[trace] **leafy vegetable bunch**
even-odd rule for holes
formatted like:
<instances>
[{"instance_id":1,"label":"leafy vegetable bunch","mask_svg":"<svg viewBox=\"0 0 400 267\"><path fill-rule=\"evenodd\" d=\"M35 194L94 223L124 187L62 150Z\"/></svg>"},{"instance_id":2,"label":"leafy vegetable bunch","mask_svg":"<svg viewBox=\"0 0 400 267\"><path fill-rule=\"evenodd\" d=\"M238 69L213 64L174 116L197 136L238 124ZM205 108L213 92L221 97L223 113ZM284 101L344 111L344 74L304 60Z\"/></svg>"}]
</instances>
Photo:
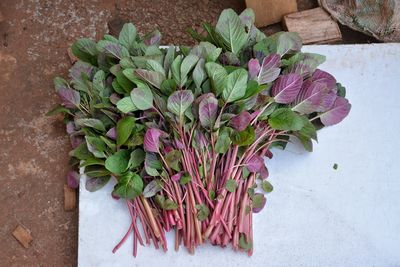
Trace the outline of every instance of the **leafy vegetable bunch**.
<instances>
[{"instance_id":1,"label":"leafy vegetable bunch","mask_svg":"<svg viewBox=\"0 0 400 267\"><path fill-rule=\"evenodd\" d=\"M298 138L308 152L312 150L312 140L317 140L316 129L338 123L349 113L351 106L345 96L345 89L328 73L316 68L326 59L322 55L301 52L302 41L296 33L282 32L267 37L254 26L254 12L248 8L238 16L231 8L222 12L216 26L204 23L205 36L189 29L192 37L199 41L194 47L159 47L161 36L158 30L141 37L131 23L125 24L118 38L106 34L99 42L83 38L73 44L72 51L80 60L70 68L70 81L55 77L55 87L62 103L50 113L63 113L73 149L70 153L73 170L68 175L69 184L74 187L78 186L78 167L87 175L86 188L94 192L112 179L116 181L112 196L125 199L132 221L127 233L114 250L118 249L131 232L134 237L134 256L137 252L137 244L152 244L167 250L165 232L175 229L175 250L183 243L192 254L196 247L207 241L214 245L226 246L230 243L234 250L242 250L251 255L253 250L252 216L263 208L266 202L265 193L270 193L274 187L267 181L268 171L264 163L265 157L272 158L270 148L276 146L284 148L290 137ZM143 236L139 233L137 221L141 221Z\"/></svg>"}]
</instances>

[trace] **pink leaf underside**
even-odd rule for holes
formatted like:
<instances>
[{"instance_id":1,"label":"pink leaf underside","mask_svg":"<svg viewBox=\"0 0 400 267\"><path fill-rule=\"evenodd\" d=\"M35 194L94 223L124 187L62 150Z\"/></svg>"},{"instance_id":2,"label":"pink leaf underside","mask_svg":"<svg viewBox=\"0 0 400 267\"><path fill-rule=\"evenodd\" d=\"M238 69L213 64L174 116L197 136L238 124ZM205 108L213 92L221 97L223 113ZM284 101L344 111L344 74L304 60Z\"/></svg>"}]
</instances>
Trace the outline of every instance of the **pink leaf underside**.
<instances>
[{"instance_id":1,"label":"pink leaf underside","mask_svg":"<svg viewBox=\"0 0 400 267\"><path fill-rule=\"evenodd\" d=\"M279 55L277 54L270 54L270 55L264 58L258 75L258 83L260 84L264 84L269 83L273 81L279 76L280 72L280 67L279 69L281 59Z\"/></svg>"},{"instance_id":2,"label":"pink leaf underside","mask_svg":"<svg viewBox=\"0 0 400 267\"><path fill-rule=\"evenodd\" d=\"M261 156L257 155L254 155L249 161L247 164L247 167L250 172L260 172L260 171L264 165L264 160Z\"/></svg>"},{"instance_id":3,"label":"pink leaf underside","mask_svg":"<svg viewBox=\"0 0 400 267\"><path fill-rule=\"evenodd\" d=\"M286 75L281 75L276 81L273 86L272 91L272 95L277 103L287 104L293 102L297 96L301 88L303 81L301 76L297 74L284 74Z\"/></svg>"},{"instance_id":4,"label":"pink leaf underside","mask_svg":"<svg viewBox=\"0 0 400 267\"><path fill-rule=\"evenodd\" d=\"M248 63L248 67L250 79L254 79L259 73L261 67L259 63L258 59L254 58L252 59L250 59Z\"/></svg>"},{"instance_id":5,"label":"pink leaf underside","mask_svg":"<svg viewBox=\"0 0 400 267\"><path fill-rule=\"evenodd\" d=\"M203 127L211 127L212 125L215 121L217 116L218 106L218 101L214 96L210 96L210 97L204 99L200 102L199 107L199 118L201 123Z\"/></svg>"},{"instance_id":6,"label":"pink leaf underside","mask_svg":"<svg viewBox=\"0 0 400 267\"><path fill-rule=\"evenodd\" d=\"M332 108L321 115L320 118L321 122L326 126L328 126L336 124L340 122L349 114L351 107L351 105L348 100L342 97L337 97L337 98Z\"/></svg>"},{"instance_id":7,"label":"pink leaf underside","mask_svg":"<svg viewBox=\"0 0 400 267\"><path fill-rule=\"evenodd\" d=\"M336 79L330 74L326 72L319 69L316 69L311 78L313 82L317 82L325 84L328 88L330 90L332 90L336 88Z\"/></svg>"},{"instance_id":8,"label":"pink leaf underside","mask_svg":"<svg viewBox=\"0 0 400 267\"><path fill-rule=\"evenodd\" d=\"M61 103L64 107L69 108L75 108L79 105L80 101L80 96L79 92L69 88L63 87L57 91L58 94L61 99Z\"/></svg>"},{"instance_id":9,"label":"pink leaf underside","mask_svg":"<svg viewBox=\"0 0 400 267\"><path fill-rule=\"evenodd\" d=\"M318 112L326 110L330 108L333 104L336 98L336 93L331 93L329 89L325 84L317 82L312 82L308 79L303 85L295 101L295 105L292 110L305 114L308 114L314 112Z\"/></svg>"},{"instance_id":10,"label":"pink leaf underside","mask_svg":"<svg viewBox=\"0 0 400 267\"><path fill-rule=\"evenodd\" d=\"M246 111L244 111L234 117L230 120L230 124L234 129L238 131L242 131L246 129L246 128L250 123L252 119L252 115L248 112Z\"/></svg>"},{"instance_id":11,"label":"pink leaf underside","mask_svg":"<svg viewBox=\"0 0 400 267\"><path fill-rule=\"evenodd\" d=\"M116 140L116 136L117 136L116 132L116 128L114 127L113 127L107 131L106 136L110 138L111 139Z\"/></svg>"},{"instance_id":12,"label":"pink leaf underside","mask_svg":"<svg viewBox=\"0 0 400 267\"><path fill-rule=\"evenodd\" d=\"M159 139L162 134L162 131L158 129L154 128L151 128L147 130L145 135L144 138L144 146L145 150L149 152L153 152L157 153L159 150L159 143L160 143Z\"/></svg>"}]
</instances>

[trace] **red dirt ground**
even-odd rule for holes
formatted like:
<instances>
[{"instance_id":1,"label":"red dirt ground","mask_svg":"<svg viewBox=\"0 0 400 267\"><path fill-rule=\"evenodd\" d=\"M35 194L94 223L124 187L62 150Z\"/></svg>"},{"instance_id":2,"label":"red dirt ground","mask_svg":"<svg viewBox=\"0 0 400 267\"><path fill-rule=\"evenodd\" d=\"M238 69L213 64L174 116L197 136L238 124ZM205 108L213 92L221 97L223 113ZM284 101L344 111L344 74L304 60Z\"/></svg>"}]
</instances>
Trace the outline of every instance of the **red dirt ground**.
<instances>
[{"instance_id":1,"label":"red dirt ground","mask_svg":"<svg viewBox=\"0 0 400 267\"><path fill-rule=\"evenodd\" d=\"M76 266L77 248L77 227L78 212L63 212L63 187L68 166L68 153L70 146L60 118L50 118L43 115L58 101L51 84L55 75L66 76L70 63L66 53L67 47L78 37L100 38L106 31L116 32L125 21L132 21L142 33L158 27L163 34L164 44L190 44L184 32L186 28L193 25L197 27L204 21L215 21L222 9L231 7L238 11L244 9L244 1L225 0L221 1L198 0L152 1L117 1L73 0L69 1L57 0L1 0L0 9L5 19L0 25L0 193L0 266ZM31 232L34 239L30 247L26 250L10 235L18 224L25 225ZM364 42L374 40L361 34L343 28L345 42ZM316 6L316 0L301 0L298 9L308 9ZM280 25L274 25L264 30L268 33L280 30Z\"/></svg>"}]
</instances>

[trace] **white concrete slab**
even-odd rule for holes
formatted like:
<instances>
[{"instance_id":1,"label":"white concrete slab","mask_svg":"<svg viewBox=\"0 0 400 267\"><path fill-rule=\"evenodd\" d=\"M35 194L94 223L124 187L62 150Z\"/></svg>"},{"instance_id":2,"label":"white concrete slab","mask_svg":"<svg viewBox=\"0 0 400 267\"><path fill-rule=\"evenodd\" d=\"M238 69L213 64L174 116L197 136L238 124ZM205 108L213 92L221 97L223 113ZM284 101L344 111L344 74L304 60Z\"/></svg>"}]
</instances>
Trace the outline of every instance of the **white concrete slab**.
<instances>
[{"instance_id":1,"label":"white concrete slab","mask_svg":"<svg viewBox=\"0 0 400 267\"><path fill-rule=\"evenodd\" d=\"M132 258L132 238L114 255L111 250L124 234L129 225L129 216L122 201L110 199L111 185L96 193L89 193L81 185L80 194L79 239L79 267L122 266L251 266L400 266L400 172L399 168L400 130L400 44L374 44L376 45L308 46L303 50L327 55L327 61L321 68L330 72L346 86L348 97L353 106L350 114L341 124L321 130L313 153L304 152L295 145L289 145L286 151L274 151L274 158L268 161L270 180L274 186L274 192L269 195L266 208L254 218L254 255L250 258L244 254L206 245L196 251L196 256L191 256L183 249L178 253L174 252L171 244L167 254L150 247L139 247L137 259ZM338 163L338 170L333 169L333 163ZM169 240L172 245L173 238L169 235Z\"/></svg>"}]
</instances>

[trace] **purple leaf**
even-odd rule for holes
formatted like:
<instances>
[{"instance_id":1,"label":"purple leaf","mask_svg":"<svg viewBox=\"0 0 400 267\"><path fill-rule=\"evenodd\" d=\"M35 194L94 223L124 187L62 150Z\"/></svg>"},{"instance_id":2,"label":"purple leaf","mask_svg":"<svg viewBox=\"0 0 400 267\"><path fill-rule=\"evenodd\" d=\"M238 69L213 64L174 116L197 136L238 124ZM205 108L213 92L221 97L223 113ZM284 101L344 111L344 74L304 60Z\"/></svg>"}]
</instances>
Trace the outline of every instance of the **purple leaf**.
<instances>
[{"instance_id":1,"label":"purple leaf","mask_svg":"<svg viewBox=\"0 0 400 267\"><path fill-rule=\"evenodd\" d=\"M88 192L93 192L98 190L102 188L110 179L111 176L104 176L102 177L87 177L85 185L86 190L90 191Z\"/></svg>"},{"instance_id":2,"label":"purple leaf","mask_svg":"<svg viewBox=\"0 0 400 267\"><path fill-rule=\"evenodd\" d=\"M78 135L71 135L70 138L71 147L74 149L78 147L80 145L85 142L85 140L82 136Z\"/></svg>"},{"instance_id":3,"label":"purple leaf","mask_svg":"<svg viewBox=\"0 0 400 267\"><path fill-rule=\"evenodd\" d=\"M94 68L90 64L80 61L78 61L70 68L69 73L70 78L74 80L81 81L82 79L82 73L88 76L90 80L92 77L92 73Z\"/></svg>"},{"instance_id":4,"label":"purple leaf","mask_svg":"<svg viewBox=\"0 0 400 267\"><path fill-rule=\"evenodd\" d=\"M181 178L183 174L183 172L178 172L180 173L177 173L171 176L171 180L175 182L178 182Z\"/></svg>"},{"instance_id":5,"label":"purple leaf","mask_svg":"<svg viewBox=\"0 0 400 267\"><path fill-rule=\"evenodd\" d=\"M144 149L149 152L155 152L155 153L159 152L160 140L159 141L161 134L162 136L162 131L158 129L154 128L149 128L146 132L144 138Z\"/></svg>"},{"instance_id":6,"label":"purple leaf","mask_svg":"<svg viewBox=\"0 0 400 267\"><path fill-rule=\"evenodd\" d=\"M253 155L247 163L247 167L250 172L260 172L261 170L264 165L264 161L263 157L262 157L258 155Z\"/></svg>"},{"instance_id":7,"label":"purple leaf","mask_svg":"<svg viewBox=\"0 0 400 267\"><path fill-rule=\"evenodd\" d=\"M114 127L112 128L107 131L106 136L113 140L116 140L117 135L116 130L116 128Z\"/></svg>"},{"instance_id":8,"label":"purple leaf","mask_svg":"<svg viewBox=\"0 0 400 267\"><path fill-rule=\"evenodd\" d=\"M161 39L161 35L160 31L156 30L154 30L154 31L146 36L145 37L144 41L145 45L150 46L159 44L159 43Z\"/></svg>"},{"instance_id":9,"label":"purple leaf","mask_svg":"<svg viewBox=\"0 0 400 267\"><path fill-rule=\"evenodd\" d=\"M111 94L109 98L111 103L115 105L116 105L119 100L121 100L121 98L118 94L114 93L112 94Z\"/></svg>"},{"instance_id":10,"label":"purple leaf","mask_svg":"<svg viewBox=\"0 0 400 267\"><path fill-rule=\"evenodd\" d=\"M309 114L319 110L329 103L324 103L325 97L329 94L329 90L325 84L312 82L308 79L303 85L295 101L295 106L291 109L297 112L304 114Z\"/></svg>"},{"instance_id":11,"label":"purple leaf","mask_svg":"<svg viewBox=\"0 0 400 267\"><path fill-rule=\"evenodd\" d=\"M58 90L57 93L61 99L61 103L64 107L69 108L76 108L80 103L80 93L72 89L64 87Z\"/></svg>"},{"instance_id":12,"label":"purple leaf","mask_svg":"<svg viewBox=\"0 0 400 267\"><path fill-rule=\"evenodd\" d=\"M176 148L180 149L184 149L184 145L180 140L175 138L175 144Z\"/></svg>"},{"instance_id":13,"label":"purple leaf","mask_svg":"<svg viewBox=\"0 0 400 267\"><path fill-rule=\"evenodd\" d=\"M263 164L259 172L261 180L262 179L267 179L269 176L269 172L266 166L264 165L266 164Z\"/></svg>"},{"instance_id":14,"label":"purple leaf","mask_svg":"<svg viewBox=\"0 0 400 267\"><path fill-rule=\"evenodd\" d=\"M204 135L201 131L197 131L196 134L195 138L196 144L200 147L198 148L202 149L208 146L208 143Z\"/></svg>"},{"instance_id":15,"label":"purple leaf","mask_svg":"<svg viewBox=\"0 0 400 267\"><path fill-rule=\"evenodd\" d=\"M73 121L69 121L66 125L66 132L69 134L73 134L71 133L75 132L75 125Z\"/></svg>"},{"instance_id":16,"label":"purple leaf","mask_svg":"<svg viewBox=\"0 0 400 267\"><path fill-rule=\"evenodd\" d=\"M79 186L79 182L80 176L76 171L72 170L68 172L67 177L67 183L70 188L78 188Z\"/></svg>"},{"instance_id":17,"label":"purple leaf","mask_svg":"<svg viewBox=\"0 0 400 267\"><path fill-rule=\"evenodd\" d=\"M202 126L208 128L212 128L217 116L218 106L218 100L212 95L202 100L199 105L199 119Z\"/></svg>"},{"instance_id":18,"label":"purple leaf","mask_svg":"<svg viewBox=\"0 0 400 267\"><path fill-rule=\"evenodd\" d=\"M245 130L250 123L252 119L252 115L248 112L246 111L244 111L234 117L230 120L230 124L234 129L238 131L242 131Z\"/></svg>"},{"instance_id":19,"label":"purple leaf","mask_svg":"<svg viewBox=\"0 0 400 267\"><path fill-rule=\"evenodd\" d=\"M261 110L257 110L252 113L251 114L251 120L252 120L258 116L260 114Z\"/></svg>"},{"instance_id":20,"label":"purple leaf","mask_svg":"<svg viewBox=\"0 0 400 267\"><path fill-rule=\"evenodd\" d=\"M336 88L336 79L330 74L326 72L319 69L316 69L311 78L313 82L318 82L324 84L328 87L329 90L332 90Z\"/></svg>"},{"instance_id":21,"label":"purple leaf","mask_svg":"<svg viewBox=\"0 0 400 267\"><path fill-rule=\"evenodd\" d=\"M277 54L270 54L270 55L264 58L258 75L258 83L260 84L264 84L269 83L273 81L279 76L280 70L279 65L280 67L280 56Z\"/></svg>"},{"instance_id":22,"label":"purple leaf","mask_svg":"<svg viewBox=\"0 0 400 267\"><path fill-rule=\"evenodd\" d=\"M250 79L253 79L258 76L261 67L258 60L259 59L254 58L252 59L250 59L248 63L248 67Z\"/></svg>"},{"instance_id":23,"label":"purple leaf","mask_svg":"<svg viewBox=\"0 0 400 267\"><path fill-rule=\"evenodd\" d=\"M321 122L326 126L328 126L336 124L342 121L349 113L351 108L351 104L348 101L348 100L342 97L337 97L335 102L332 108L324 113L321 114L320 117Z\"/></svg>"},{"instance_id":24,"label":"purple leaf","mask_svg":"<svg viewBox=\"0 0 400 267\"><path fill-rule=\"evenodd\" d=\"M315 110L318 112L324 112L330 109L333 105L337 97L336 92L334 91L332 91L325 95L324 95L321 101L320 106Z\"/></svg>"},{"instance_id":25,"label":"purple leaf","mask_svg":"<svg viewBox=\"0 0 400 267\"><path fill-rule=\"evenodd\" d=\"M297 74L287 74L279 77L274 84L272 90L272 95L274 98L275 102L279 103L286 104L290 103L295 100L301 88L303 81L301 76Z\"/></svg>"}]
</instances>

